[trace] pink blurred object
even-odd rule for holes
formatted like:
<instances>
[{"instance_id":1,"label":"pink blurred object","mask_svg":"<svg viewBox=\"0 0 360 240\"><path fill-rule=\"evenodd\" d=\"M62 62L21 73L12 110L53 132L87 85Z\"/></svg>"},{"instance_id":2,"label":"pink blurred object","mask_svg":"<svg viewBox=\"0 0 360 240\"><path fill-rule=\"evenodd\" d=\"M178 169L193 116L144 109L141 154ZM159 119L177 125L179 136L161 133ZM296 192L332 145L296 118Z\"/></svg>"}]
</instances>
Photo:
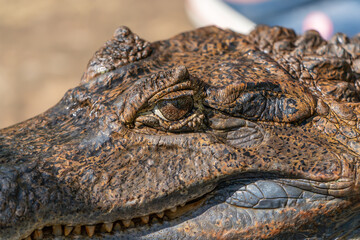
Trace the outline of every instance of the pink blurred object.
<instances>
[{"instance_id":1,"label":"pink blurred object","mask_svg":"<svg viewBox=\"0 0 360 240\"><path fill-rule=\"evenodd\" d=\"M297 34L301 34L305 31L311 29L317 30L321 34L323 38L328 39L336 32L341 32L351 37L357 35L360 31L360 0L186 0L186 6L187 12L191 20L198 26L213 24L217 25L223 28L228 28L243 33L247 33L253 29L256 25L263 24L271 26L281 26L294 29Z\"/></svg>"},{"instance_id":2,"label":"pink blurred object","mask_svg":"<svg viewBox=\"0 0 360 240\"><path fill-rule=\"evenodd\" d=\"M333 34L334 29L333 24L329 16L322 12L316 11L308 14L305 18L303 22L302 29L304 31L313 29L318 31L322 37L326 39L330 39L330 38Z\"/></svg>"}]
</instances>

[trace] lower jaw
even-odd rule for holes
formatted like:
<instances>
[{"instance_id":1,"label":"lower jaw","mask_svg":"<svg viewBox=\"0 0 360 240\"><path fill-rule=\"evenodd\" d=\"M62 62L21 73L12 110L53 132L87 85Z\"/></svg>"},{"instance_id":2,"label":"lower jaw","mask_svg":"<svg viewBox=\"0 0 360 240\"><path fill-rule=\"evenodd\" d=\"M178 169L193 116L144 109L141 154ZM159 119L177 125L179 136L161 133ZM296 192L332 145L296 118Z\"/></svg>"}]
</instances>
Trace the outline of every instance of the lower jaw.
<instances>
[{"instance_id":1,"label":"lower jaw","mask_svg":"<svg viewBox=\"0 0 360 240\"><path fill-rule=\"evenodd\" d=\"M78 238L87 237L104 239L101 235L112 235L123 232L130 229L135 229L147 226L149 227L154 224L163 224L186 214L189 212L193 211L203 205L203 204L209 196L207 193L206 195L173 208L161 212L126 220L120 220L113 222L106 222L93 225L57 225L47 226L34 230L31 234L24 238L24 240L53 239L53 238L60 239L64 236L64 239L73 237Z\"/></svg>"},{"instance_id":2,"label":"lower jaw","mask_svg":"<svg viewBox=\"0 0 360 240\"><path fill-rule=\"evenodd\" d=\"M72 225L74 226L63 225L45 226L41 229L37 229L23 239L29 240L36 239L63 239L76 238L80 239L88 237L92 239L127 239L128 234L138 237L141 235L143 239L158 239L156 238L147 238L146 235L162 238L159 232L162 229L170 227L174 230L171 231L181 232L181 228L185 229L187 226L191 226L192 219L198 218L201 219L201 215L212 208L218 206L227 205L224 202L224 193L227 189L223 189L219 190L216 190L201 197L176 208L169 209L160 213L156 213L141 217L135 218L128 220L120 220L113 222L108 222L91 225ZM268 210L257 209L256 211L268 212L269 215L274 214L278 211L286 211L280 208L278 209L266 209ZM235 227L239 229L232 230L232 232L237 232L241 229L252 228L246 225ZM247 208L234 206L233 208L246 212ZM216 200L212 200L212 198L218 195L223 196ZM208 233L213 232L214 235L214 229L209 228ZM296 208L288 208L292 211L300 210ZM204 220L199 220L204 222L208 221L205 216ZM219 228L217 232L221 232L223 229ZM311 209L311 213L318 211ZM244 234L241 238L247 239ZM211 240L213 235L208 235ZM190 224L184 223L189 220ZM247 209L251 212L251 207ZM192 239L187 237L184 239ZM199 229L200 232L204 230Z\"/></svg>"},{"instance_id":3,"label":"lower jaw","mask_svg":"<svg viewBox=\"0 0 360 240\"><path fill-rule=\"evenodd\" d=\"M345 207L342 201L337 198L329 202L315 202L310 205L302 206L298 206L301 210L291 207L275 209L265 209L257 210L253 217L254 222L246 222L227 224L226 221L231 215L236 217L236 212L240 215L246 216L246 211L253 211L253 209L231 207L232 211L228 211L229 205L225 203L215 204L211 206L205 205L196 209L190 214L169 221L165 220L148 224L144 224L134 223L134 227L130 227L122 230L109 233L97 232L91 239L111 240L140 239L144 240L167 239L183 239L187 240L204 239L287 239L300 239L295 236L304 236L308 237L317 236L313 239L336 239L326 236L332 236L335 230L333 231L334 224L327 226L326 218L332 220L334 216L337 216L341 211L334 212L335 209ZM71 239L84 239L84 236L71 236ZM69 238L63 236L55 238L57 240L64 240ZM54 236L49 236L43 239L54 239ZM317 229L316 224L324 224ZM324 226L331 230L323 230Z\"/></svg>"}]
</instances>

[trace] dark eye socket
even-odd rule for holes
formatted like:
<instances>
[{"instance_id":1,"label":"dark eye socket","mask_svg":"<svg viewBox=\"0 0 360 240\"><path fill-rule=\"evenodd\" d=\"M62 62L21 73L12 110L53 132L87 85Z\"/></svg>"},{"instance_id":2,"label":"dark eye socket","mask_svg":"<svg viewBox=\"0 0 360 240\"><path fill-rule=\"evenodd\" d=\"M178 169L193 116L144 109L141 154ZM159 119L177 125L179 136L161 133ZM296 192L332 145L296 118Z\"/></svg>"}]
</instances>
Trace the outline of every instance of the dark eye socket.
<instances>
[{"instance_id":1,"label":"dark eye socket","mask_svg":"<svg viewBox=\"0 0 360 240\"><path fill-rule=\"evenodd\" d=\"M181 118L185 117L185 115L191 111L193 107L193 100L192 96L184 96L179 98L162 100L158 102L157 103L154 110L157 115L165 120L172 121L180 120Z\"/></svg>"}]
</instances>

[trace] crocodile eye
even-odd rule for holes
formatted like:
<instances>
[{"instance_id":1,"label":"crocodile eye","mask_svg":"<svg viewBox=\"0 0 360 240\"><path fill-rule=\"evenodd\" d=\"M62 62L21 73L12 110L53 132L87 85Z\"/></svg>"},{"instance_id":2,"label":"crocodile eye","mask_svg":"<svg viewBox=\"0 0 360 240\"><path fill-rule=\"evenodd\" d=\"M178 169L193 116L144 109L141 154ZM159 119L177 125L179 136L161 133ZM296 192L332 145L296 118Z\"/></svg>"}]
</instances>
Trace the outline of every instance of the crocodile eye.
<instances>
[{"instance_id":1,"label":"crocodile eye","mask_svg":"<svg viewBox=\"0 0 360 240\"><path fill-rule=\"evenodd\" d=\"M193 98L190 96L184 96L179 98L162 100L158 102L157 103L154 109L154 112L156 115L164 120L171 121L175 121L179 120L192 110L193 106Z\"/></svg>"}]
</instances>

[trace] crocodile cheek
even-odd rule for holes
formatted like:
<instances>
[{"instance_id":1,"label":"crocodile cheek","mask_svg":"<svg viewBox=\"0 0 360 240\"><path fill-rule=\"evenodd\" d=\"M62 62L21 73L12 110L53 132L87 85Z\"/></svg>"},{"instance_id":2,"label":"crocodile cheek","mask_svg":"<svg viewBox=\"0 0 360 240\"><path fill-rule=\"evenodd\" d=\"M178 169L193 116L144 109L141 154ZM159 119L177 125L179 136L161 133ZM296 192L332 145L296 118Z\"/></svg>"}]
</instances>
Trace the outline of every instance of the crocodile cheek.
<instances>
[{"instance_id":1,"label":"crocodile cheek","mask_svg":"<svg viewBox=\"0 0 360 240\"><path fill-rule=\"evenodd\" d=\"M255 128L246 127L244 128L237 129L228 133L227 132L226 138L227 144L228 144L237 148L246 148L260 145L263 141L264 139L264 135L260 128L254 127Z\"/></svg>"},{"instance_id":2,"label":"crocodile cheek","mask_svg":"<svg viewBox=\"0 0 360 240\"><path fill-rule=\"evenodd\" d=\"M226 119L220 118L210 118L210 128L215 129L214 134L220 139L228 145L238 149L256 147L260 145L264 141L266 134L260 126L255 123L241 119L237 118L230 118Z\"/></svg>"},{"instance_id":3,"label":"crocodile cheek","mask_svg":"<svg viewBox=\"0 0 360 240\"><path fill-rule=\"evenodd\" d=\"M330 147L327 138L306 128L267 125L264 123L255 123L243 119L226 116L220 113L214 113L213 117L209 118L209 127L212 129L211 134L216 137L218 141L222 143L227 152L232 152L232 159L238 164L242 165L246 170L233 170L237 172L253 171L282 173L287 176L291 176L297 178L304 178L319 181L331 181L350 176L354 172L348 166L341 156L342 151L341 146ZM227 167L223 167L224 171L231 172L232 170ZM252 166L250 170L249 166Z\"/></svg>"}]
</instances>

